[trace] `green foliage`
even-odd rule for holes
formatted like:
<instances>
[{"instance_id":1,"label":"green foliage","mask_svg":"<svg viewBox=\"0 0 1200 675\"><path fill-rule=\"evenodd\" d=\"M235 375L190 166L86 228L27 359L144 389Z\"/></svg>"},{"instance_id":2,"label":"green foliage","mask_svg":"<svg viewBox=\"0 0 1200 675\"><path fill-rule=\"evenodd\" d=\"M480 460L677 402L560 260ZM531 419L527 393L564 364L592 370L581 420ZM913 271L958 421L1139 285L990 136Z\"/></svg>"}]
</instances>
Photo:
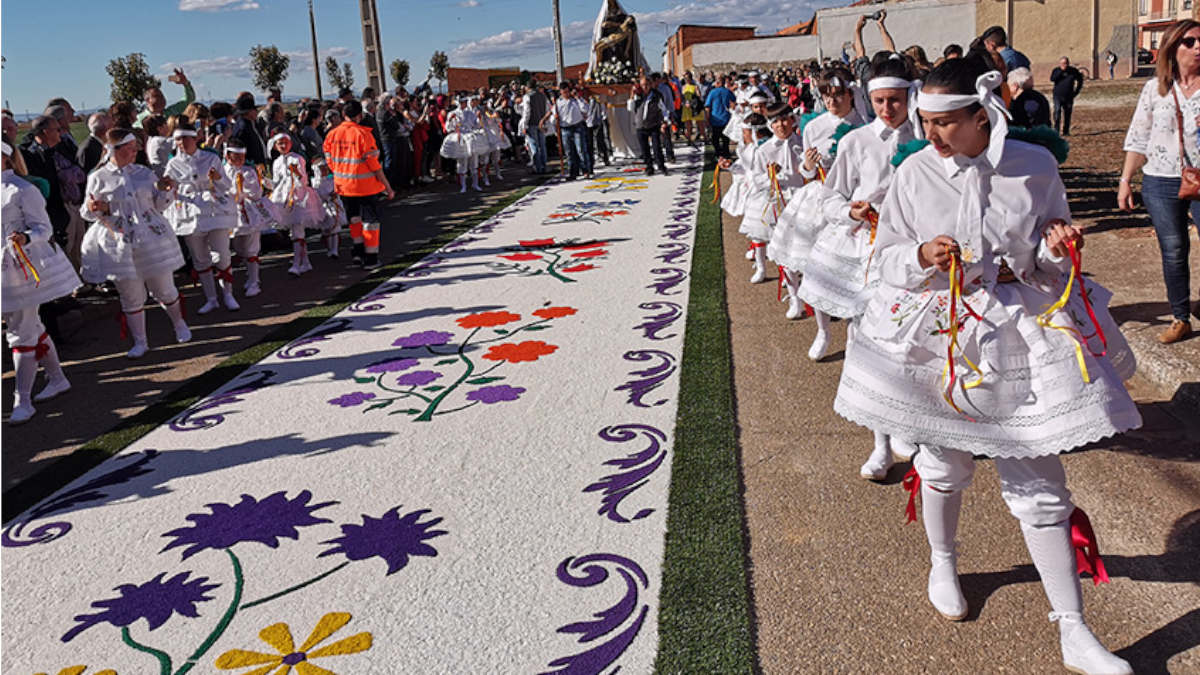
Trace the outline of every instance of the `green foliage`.
<instances>
[{"instance_id":1,"label":"green foliage","mask_svg":"<svg viewBox=\"0 0 1200 675\"><path fill-rule=\"evenodd\" d=\"M350 62L344 62L342 65L342 79L345 87L353 89L354 85L354 80L352 68Z\"/></svg>"},{"instance_id":2,"label":"green foliage","mask_svg":"<svg viewBox=\"0 0 1200 675\"><path fill-rule=\"evenodd\" d=\"M339 62L332 56L328 56L325 61L324 64L328 81L331 87L335 92L345 86L341 71Z\"/></svg>"},{"instance_id":3,"label":"green foliage","mask_svg":"<svg viewBox=\"0 0 1200 675\"><path fill-rule=\"evenodd\" d=\"M257 45L249 50L251 65L254 75L254 84L260 91L264 91L281 86L282 82L287 79L290 58L279 51L275 45L267 46Z\"/></svg>"},{"instance_id":4,"label":"green foliage","mask_svg":"<svg viewBox=\"0 0 1200 675\"><path fill-rule=\"evenodd\" d=\"M124 57L110 60L105 70L112 78L110 93L113 102L138 102L142 101L147 90L161 86L161 80L151 74L143 53L131 53Z\"/></svg>"},{"instance_id":5,"label":"green foliage","mask_svg":"<svg viewBox=\"0 0 1200 675\"><path fill-rule=\"evenodd\" d=\"M447 55L441 51L435 51L430 61L430 65L434 78L440 81L446 81L449 65L449 60Z\"/></svg>"},{"instance_id":6,"label":"green foliage","mask_svg":"<svg viewBox=\"0 0 1200 675\"><path fill-rule=\"evenodd\" d=\"M405 60L398 59L391 62L389 70L392 78L396 85L400 87L406 86L409 80L410 74L410 64Z\"/></svg>"}]
</instances>

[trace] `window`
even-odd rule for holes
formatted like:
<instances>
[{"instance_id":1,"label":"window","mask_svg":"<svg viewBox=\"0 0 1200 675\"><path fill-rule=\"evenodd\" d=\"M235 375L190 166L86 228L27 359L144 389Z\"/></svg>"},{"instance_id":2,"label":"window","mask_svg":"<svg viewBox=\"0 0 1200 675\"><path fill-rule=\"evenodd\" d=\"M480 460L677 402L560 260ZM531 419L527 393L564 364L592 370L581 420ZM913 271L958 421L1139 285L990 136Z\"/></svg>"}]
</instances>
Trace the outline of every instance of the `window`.
<instances>
[{"instance_id":1,"label":"window","mask_svg":"<svg viewBox=\"0 0 1200 675\"><path fill-rule=\"evenodd\" d=\"M1193 4L1192 0L1183 0L1182 10L1191 10Z\"/></svg>"},{"instance_id":2,"label":"window","mask_svg":"<svg viewBox=\"0 0 1200 675\"><path fill-rule=\"evenodd\" d=\"M1139 15L1148 15L1150 10L1149 9L1149 0L1139 0Z\"/></svg>"},{"instance_id":3,"label":"window","mask_svg":"<svg viewBox=\"0 0 1200 675\"><path fill-rule=\"evenodd\" d=\"M1177 10L1177 0L1168 0L1168 6L1167 8L1168 16L1172 17L1176 14Z\"/></svg>"}]
</instances>

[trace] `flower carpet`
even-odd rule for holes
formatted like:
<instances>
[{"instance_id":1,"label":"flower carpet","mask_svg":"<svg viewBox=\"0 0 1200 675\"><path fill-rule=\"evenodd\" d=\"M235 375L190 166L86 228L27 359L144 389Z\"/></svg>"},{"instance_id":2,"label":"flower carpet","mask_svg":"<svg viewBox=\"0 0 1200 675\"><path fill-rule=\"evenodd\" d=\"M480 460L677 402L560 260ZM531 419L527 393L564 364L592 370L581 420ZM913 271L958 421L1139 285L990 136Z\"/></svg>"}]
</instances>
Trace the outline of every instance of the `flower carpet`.
<instances>
[{"instance_id":1,"label":"flower carpet","mask_svg":"<svg viewBox=\"0 0 1200 675\"><path fill-rule=\"evenodd\" d=\"M700 153L682 154L672 176L651 178L619 168L590 181L545 185L396 276L4 526L3 543L3 673L300 673L638 673L652 670L658 645L658 614L669 488L702 161Z\"/></svg>"}]
</instances>

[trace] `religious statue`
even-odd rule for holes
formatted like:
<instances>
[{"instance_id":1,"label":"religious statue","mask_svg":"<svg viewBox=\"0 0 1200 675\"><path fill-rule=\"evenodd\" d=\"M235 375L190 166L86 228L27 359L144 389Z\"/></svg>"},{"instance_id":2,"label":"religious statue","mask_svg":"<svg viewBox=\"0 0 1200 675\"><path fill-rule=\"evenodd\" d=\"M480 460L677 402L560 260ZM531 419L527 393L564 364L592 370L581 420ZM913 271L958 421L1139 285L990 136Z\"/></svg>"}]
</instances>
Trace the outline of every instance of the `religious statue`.
<instances>
[{"instance_id":1,"label":"religious statue","mask_svg":"<svg viewBox=\"0 0 1200 675\"><path fill-rule=\"evenodd\" d=\"M625 12L616 0L607 0L605 14L600 26L600 36L593 47L597 62L601 63L614 60L633 63L641 55L636 42L637 28L635 16Z\"/></svg>"}]
</instances>

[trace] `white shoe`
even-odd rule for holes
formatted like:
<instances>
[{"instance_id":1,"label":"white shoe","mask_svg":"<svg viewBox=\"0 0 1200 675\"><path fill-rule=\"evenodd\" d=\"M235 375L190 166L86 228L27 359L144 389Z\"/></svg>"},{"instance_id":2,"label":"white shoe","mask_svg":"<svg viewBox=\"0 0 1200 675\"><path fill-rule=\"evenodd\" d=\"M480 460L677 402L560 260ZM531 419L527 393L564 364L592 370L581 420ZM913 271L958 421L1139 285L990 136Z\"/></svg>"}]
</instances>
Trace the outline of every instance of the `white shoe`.
<instances>
[{"instance_id":1,"label":"white shoe","mask_svg":"<svg viewBox=\"0 0 1200 675\"><path fill-rule=\"evenodd\" d=\"M135 342L131 349L127 352L126 357L130 359L136 359L140 358L146 354L148 350L148 344L145 342Z\"/></svg>"},{"instance_id":2,"label":"white shoe","mask_svg":"<svg viewBox=\"0 0 1200 675\"><path fill-rule=\"evenodd\" d=\"M886 478L889 470L893 465L894 461L892 457L892 452L887 442L881 444L877 444L868 459L860 469L860 477L869 480L882 480Z\"/></svg>"},{"instance_id":3,"label":"white shoe","mask_svg":"<svg viewBox=\"0 0 1200 675\"><path fill-rule=\"evenodd\" d=\"M71 386L70 382L64 377L56 381L52 379L39 393L34 396L34 402L40 402L52 399L70 390Z\"/></svg>"},{"instance_id":4,"label":"white shoe","mask_svg":"<svg viewBox=\"0 0 1200 675\"><path fill-rule=\"evenodd\" d=\"M298 265L294 263L293 265L289 267L287 271L289 275L293 276L298 277L302 274L302 271Z\"/></svg>"},{"instance_id":5,"label":"white shoe","mask_svg":"<svg viewBox=\"0 0 1200 675\"><path fill-rule=\"evenodd\" d=\"M829 334L819 330L808 352L808 357L815 362L825 357L829 344Z\"/></svg>"},{"instance_id":6,"label":"white shoe","mask_svg":"<svg viewBox=\"0 0 1200 675\"><path fill-rule=\"evenodd\" d=\"M253 283L255 284L247 284L244 288L244 293L243 291L245 297L255 297L261 293L261 288L259 284Z\"/></svg>"},{"instance_id":7,"label":"white shoe","mask_svg":"<svg viewBox=\"0 0 1200 675\"><path fill-rule=\"evenodd\" d=\"M1060 641L1064 665L1069 671L1086 675L1131 675L1133 671L1129 663L1108 651L1082 620L1081 614L1074 612L1067 612L1059 614L1050 613L1051 621L1058 621L1060 629Z\"/></svg>"},{"instance_id":8,"label":"white shoe","mask_svg":"<svg viewBox=\"0 0 1200 675\"><path fill-rule=\"evenodd\" d=\"M910 461L916 453L918 449L918 445L905 440L894 437L890 438L892 454L903 461Z\"/></svg>"},{"instance_id":9,"label":"white shoe","mask_svg":"<svg viewBox=\"0 0 1200 675\"><path fill-rule=\"evenodd\" d=\"M953 621L959 621L967 617L968 609L966 600L962 593L956 568L956 558L954 554L947 556L939 556L935 554L933 563L929 574L928 591L928 598L936 610L946 618Z\"/></svg>"},{"instance_id":10,"label":"white shoe","mask_svg":"<svg viewBox=\"0 0 1200 675\"><path fill-rule=\"evenodd\" d=\"M219 307L219 303L216 297L208 298L202 307L197 310L197 314L204 315L213 311Z\"/></svg>"},{"instance_id":11,"label":"white shoe","mask_svg":"<svg viewBox=\"0 0 1200 675\"><path fill-rule=\"evenodd\" d=\"M755 256L753 249L748 249L744 257L748 260L753 261Z\"/></svg>"},{"instance_id":12,"label":"white shoe","mask_svg":"<svg viewBox=\"0 0 1200 675\"><path fill-rule=\"evenodd\" d=\"M483 179L483 185L486 187L490 187L491 185L489 178L485 175Z\"/></svg>"},{"instance_id":13,"label":"white shoe","mask_svg":"<svg viewBox=\"0 0 1200 675\"><path fill-rule=\"evenodd\" d=\"M25 405L14 407L8 422L13 425L24 424L36 414L36 410L31 404L27 403Z\"/></svg>"},{"instance_id":14,"label":"white shoe","mask_svg":"<svg viewBox=\"0 0 1200 675\"><path fill-rule=\"evenodd\" d=\"M754 284L763 283L766 279L766 270L765 266L756 266L755 270L750 280L750 283Z\"/></svg>"},{"instance_id":15,"label":"white shoe","mask_svg":"<svg viewBox=\"0 0 1200 675\"><path fill-rule=\"evenodd\" d=\"M240 307L232 293L225 293L223 296L223 302L227 310L232 311L236 311L240 309Z\"/></svg>"},{"instance_id":16,"label":"white shoe","mask_svg":"<svg viewBox=\"0 0 1200 675\"><path fill-rule=\"evenodd\" d=\"M786 319L793 320L799 318L804 313L803 304L797 297L793 296L788 299L789 306L785 314Z\"/></svg>"},{"instance_id":17,"label":"white shoe","mask_svg":"<svg viewBox=\"0 0 1200 675\"><path fill-rule=\"evenodd\" d=\"M192 334L189 327L184 323L181 322L174 325L174 329L178 343L184 343L189 342L192 338Z\"/></svg>"},{"instance_id":18,"label":"white shoe","mask_svg":"<svg viewBox=\"0 0 1200 675\"><path fill-rule=\"evenodd\" d=\"M308 259L305 259L299 266L298 268L301 273L312 271L313 267L311 263Z\"/></svg>"},{"instance_id":19,"label":"white shoe","mask_svg":"<svg viewBox=\"0 0 1200 675\"><path fill-rule=\"evenodd\" d=\"M463 183L460 189L460 194L468 192L467 191L467 187L465 183Z\"/></svg>"}]
</instances>

